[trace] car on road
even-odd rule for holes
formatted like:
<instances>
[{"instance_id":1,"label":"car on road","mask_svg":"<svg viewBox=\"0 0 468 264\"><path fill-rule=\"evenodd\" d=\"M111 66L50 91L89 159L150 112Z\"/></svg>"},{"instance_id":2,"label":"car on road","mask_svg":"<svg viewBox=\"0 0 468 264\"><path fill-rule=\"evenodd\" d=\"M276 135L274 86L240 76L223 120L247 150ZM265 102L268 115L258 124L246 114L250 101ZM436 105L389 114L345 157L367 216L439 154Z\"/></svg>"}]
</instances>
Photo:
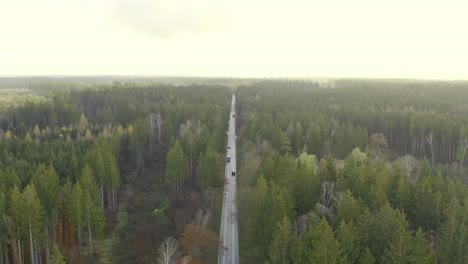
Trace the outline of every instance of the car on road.
<instances>
[{"instance_id":1,"label":"car on road","mask_svg":"<svg viewBox=\"0 0 468 264\"><path fill-rule=\"evenodd\" d=\"M231 146L228 146L228 149L231 149Z\"/></svg>"},{"instance_id":2,"label":"car on road","mask_svg":"<svg viewBox=\"0 0 468 264\"><path fill-rule=\"evenodd\" d=\"M232 171L231 175L234 176L236 175L236 172L234 171Z\"/></svg>"},{"instance_id":3,"label":"car on road","mask_svg":"<svg viewBox=\"0 0 468 264\"><path fill-rule=\"evenodd\" d=\"M226 161L229 162L231 161L231 157L229 156L227 156Z\"/></svg>"}]
</instances>

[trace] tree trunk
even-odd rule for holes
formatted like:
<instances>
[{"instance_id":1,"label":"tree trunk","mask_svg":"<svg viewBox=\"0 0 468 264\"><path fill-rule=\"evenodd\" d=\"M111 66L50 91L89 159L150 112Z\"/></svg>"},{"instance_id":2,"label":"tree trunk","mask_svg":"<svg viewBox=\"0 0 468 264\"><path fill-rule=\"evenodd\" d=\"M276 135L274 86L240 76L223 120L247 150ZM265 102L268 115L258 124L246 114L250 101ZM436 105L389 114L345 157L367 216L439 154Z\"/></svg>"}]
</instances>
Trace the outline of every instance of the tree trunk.
<instances>
[{"instance_id":1,"label":"tree trunk","mask_svg":"<svg viewBox=\"0 0 468 264\"><path fill-rule=\"evenodd\" d=\"M4 264L4 259L3 248L3 244L1 240L0 243L0 264Z\"/></svg>"},{"instance_id":2,"label":"tree trunk","mask_svg":"<svg viewBox=\"0 0 468 264\"><path fill-rule=\"evenodd\" d=\"M107 196L106 194L107 202L107 209L112 212L113 211L112 208L112 196L111 189L107 184L106 186L106 192Z\"/></svg>"},{"instance_id":3,"label":"tree trunk","mask_svg":"<svg viewBox=\"0 0 468 264\"><path fill-rule=\"evenodd\" d=\"M104 195L103 180L101 176L100 182L101 198L101 202L103 210L105 208L104 205Z\"/></svg>"},{"instance_id":4,"label":"tree trunk","mask_svg":"<svg viewBox=\"0 0 468 264\"><path fill-rule=\"evenodd\" d=\"M46 223L45 236L46 234L46 264L49 264L50 262L50 249L49 240L48 227Z\"/></svg>"},{"instance_id":5,"label":"tree trunk","mask_svg":"<svg viewBox=\"0 0 468 264\"><path fill-rule=\"evenodd\" d=\"M33 239L32 230L32 226L31 221L29 216L29 223L30 243L31 259L31 263L35 264L34 253L34 248Z\"/></svg>"},{"instance_id":6,"label":"tree trunk","mask_svg":"<svg viewBox=\"0 0 468 264\"><path fill-rule=\"evenodd\" d=\"M461 170L462 172L463 170L463 165L466 151L468 148L468 139L467 141L466 139L464 148L463 152L460 166Z\"/></svg>"},{"instance_id":7,"label":"tree trunk","mask_svg":"<svg viewBox=\"0 0 468 264\"><path fill-rule=\"evenodd\" d=\"M88 219L88 229L89 241L90 245L89 243L90 251L90 263L93 264L93 242L91 228L90 219ZM88 213L88 217L90 218L89 211Z\"/></svg>"},{"instance_id":8,"label":"tree trunk","mask_svg":"<svg viewBox=\"0 0 468 264\"><path fill-rule=\"evenodd\" d=\"M5 264L10 264L9 253L8 245L6 243L4 253L5 260ZM16 247L15 248L14 241L16 240L11 240L12 242L11 247L13 251L14 251Z\"/></svg>"},{"instance_id":9,"label":"tree trunk","mask_svg":"<svg viewBox=\"0 0 468 264\"><path fill-rule=\"evenodd\" d=\"M17 264L21 264L22 262L21 249L21 245L20 240L18 237L17 242L15 239L13 243L12 246L14 246L13 244L16 243L17 243L16 247L15 247L17 250L16 254L14 256L14 263Z\"/></svg>"},{"instance_id":10,"label":"tree trunk","mask_svg":"<svg viewBox=\"0 0 468 264\"><path fill-rule=\"evenodd\" d=\"M18 253L19 253L17 241L13 238L11 238L10 241L11 249L11 253L13 256L13 264L19 264L21 263L20 258ZM8 254L8 251L7 252Z\"/></svg>"},{"instance_id":11,"label":"tree trunk","mask_svg":"<svg viewBox=\"0 0 468 264\"><path fill-rule=\"evenodd\" d=\"M39 248L38 250L37 246L34 246L35 258L37 264L42 264L42 260L40 256L41 256L40 253ZM37 245L37 242L36 243Z\"/></svg>"},{"instance_id":12,"label":"tree trunk","mask_svg":"<svg viewBox=\"0 0 468 264\"><path fill-rule=\"evenodd\" d=\"M115 212L115 189L114 182L112 182L112 212Z\"/></svg>"},{"instance_id":13,"label":"tree trunk","mask_svg":"<svg viewBox=\"0 0 468 264\"><path fill-rule=\"evenodd\" d=\"M21 241L18 237L18 240L16 248L18 251L18 263L22 263L21 264L23 263L23 250L21 248ZM18 236L19 238L19 233Z\"/></svg>"},{"instance_id":14,"label":"tree trunk","mask_svg":"<svg viewBox=\"0 0 468 264\"><path fill-rule=\"evenodd\" d=\"M79 237L79 249L80 259L80 263L83 264L82 248L82 236L81 227L79 227L78 235Z\"/></svg>"},{"instance_id":15,"label":"tree trunk","mask_svg":"<svg viewBox=\"0 0 468 264\"><path fill-rule=\"evenodd\" d=\"M25 256L24 251L25 251L23 242L21 242L21 263L25 264L23 263L25 263Z\"/></svg>"}]
</instances>

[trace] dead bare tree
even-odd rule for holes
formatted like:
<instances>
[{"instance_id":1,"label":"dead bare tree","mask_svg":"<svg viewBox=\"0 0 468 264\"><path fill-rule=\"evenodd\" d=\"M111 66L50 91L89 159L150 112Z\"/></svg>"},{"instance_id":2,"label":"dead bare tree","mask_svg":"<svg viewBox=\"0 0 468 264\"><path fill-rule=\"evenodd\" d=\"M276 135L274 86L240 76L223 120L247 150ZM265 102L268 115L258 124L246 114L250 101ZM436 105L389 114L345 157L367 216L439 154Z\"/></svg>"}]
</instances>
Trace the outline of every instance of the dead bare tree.
<instances>
[{"instance_id":1,"label":"dead bare tree","mask_svg":"<svg viewBox=\"0 0 468 264\"><path fill-rule=\"evenodd\" d=\"M179 137L181 138L187 133L191 131L192 125L192 120L188 119L187 118L186 122L181 124L179 128Z\"/></svg>"},{"instance_id":2,"label":"dead bare tree","mask_svg":"<svg viewBox=\"0 0 468 264\"><path fill-rule=\"evenodd\" d=\"M162 114L158 113L156 115L156 125L158 138L158 142L160 142L161 139L162 129L163 120L161 115Z\"/></svg>"},{"instance_id":3,"label":"dead bare tree","mask_svg":"<svg viewBox=\"0 0 468 264\"><path fill-rule=\"evenodd\" d=\"M431 150L431 165L434 166L434 157L433 140L433 132L431 131L428 136L425 137L425 138L427 142L430 146Z\"/></svg>"},{"instance_id":4,"label":"dead bare tree","mask_svg":"<svg viewBox=\"0 0 468 264\"><path fill-rule=\"evenodd\" d=\"M461 139L459 144L462 149L463 149L460 163L460 170L463 170L463 165L466 152L468 148L468 138L463 138L465 139Z\"/></svg>"},{"instance_id":5,"label":"dead bare tree","mask_svg":"<svg viewBox=\"0 0 468 264\"><path fill-rule=\"evenodd\" d=\"M179 256L180 255L179 250L179 244L177 240L171 237L168 237L163 241L158 250L159 258L158 256L157 263L160 264L172 264L176 263Z\"/></svg>"},{"instance_id":6,"label":"dead bare tree","mask_svg":"<svg viewBox=\"0 0 468 264\"><path fill-rule=\"evenodd\" d=\"M192 258L190 255L186 255L182 257L180 261L181 264L186 264L191 263L189 262L193 259Z\"/></svg>"},{"instance_id":7,"label":"dead bare tree","mask_svg":"<svg viewBox=\"0 0 468 264\"><path fill-rule=\"evenodd\" d=\"M331 220L333 220L339 207L341 199L341 193L336 191L336 182L324 182L320 185L322 185L322 189L320 199L316 206L317 211L319 214L327 216Z\"/></svg>"},{"instance_id":8,"label":"dead bare tree","mask_svg":"<svg viewBox=\"0 0 468 264\"><path fill-rule=\"evenodd\" d=\"M417 183L419 176L418 174L414 174L413 176L413 171L416 165L416 158L410 155L404 155L400 160L401 163L405 169L407 173L407 177L411 182L413 185Z\"/></svg>"},{"instance_id":9,"label":"dead bare tree","mask_svg":"<svg viewBox=\"0 0 468 264\"><path fill-rule=\"evenodd\" d=\"M257 152L261 153L259 152L261 152L260 149L261 146L260 145L262 141L261 135L258 132L255 137L255 141Z\"/></svg>"}]
</instances>

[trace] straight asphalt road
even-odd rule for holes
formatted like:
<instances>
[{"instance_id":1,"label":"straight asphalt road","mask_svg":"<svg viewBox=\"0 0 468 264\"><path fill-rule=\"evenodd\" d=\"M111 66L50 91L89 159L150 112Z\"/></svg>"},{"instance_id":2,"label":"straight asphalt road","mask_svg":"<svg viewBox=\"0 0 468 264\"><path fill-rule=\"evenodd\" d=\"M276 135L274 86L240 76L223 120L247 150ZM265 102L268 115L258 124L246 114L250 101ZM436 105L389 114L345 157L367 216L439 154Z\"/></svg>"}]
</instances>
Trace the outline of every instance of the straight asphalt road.
<instances>
[{"instance_id":1,"label":"straight asphalt road","mask_svg":"<svg viewBox=\"0 0 468 264\"><path fill-rule=\"evenodd\" d=\"M235 264L239 263L238 242L238 229L237 214L236 193L237 189L236 150L235 119L235 95L232 95L231 110L229 118L229 122L227 146L227 154L230 158L230 162L226 162L224 191L220 233L220 244L218 256L218 264ZM233 176L233 171L236 174Z\"/></svg>"}]
</instances>

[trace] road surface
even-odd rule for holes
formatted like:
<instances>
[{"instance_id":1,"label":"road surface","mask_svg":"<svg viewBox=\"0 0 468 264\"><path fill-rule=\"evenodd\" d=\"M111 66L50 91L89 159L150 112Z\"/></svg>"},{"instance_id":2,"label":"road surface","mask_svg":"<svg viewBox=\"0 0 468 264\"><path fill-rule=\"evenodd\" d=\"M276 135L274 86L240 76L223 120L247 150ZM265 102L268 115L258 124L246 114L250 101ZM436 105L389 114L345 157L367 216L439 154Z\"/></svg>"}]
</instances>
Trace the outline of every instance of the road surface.
<instances>
[{"instance_id":1,"label":"road surface","mask_svg":"<svg viewBox=\"0 0 468 264\"><path fill-rule=\"evenodd\" d=\"M237 188L236 183L237 174L236 165L236 146L235 123L235 96L232 95L231 110L229 117L229 122L227 146L228 146L227 155L231 157L230 162L226 162L225 175L225 180L222 212L220 234L220 244L218 256L218 264L239 264L238 243L238 230L237 215L236 194ZM232 176L233 170L236 174L236 175Z\"/></svg>"}]
</instances>

